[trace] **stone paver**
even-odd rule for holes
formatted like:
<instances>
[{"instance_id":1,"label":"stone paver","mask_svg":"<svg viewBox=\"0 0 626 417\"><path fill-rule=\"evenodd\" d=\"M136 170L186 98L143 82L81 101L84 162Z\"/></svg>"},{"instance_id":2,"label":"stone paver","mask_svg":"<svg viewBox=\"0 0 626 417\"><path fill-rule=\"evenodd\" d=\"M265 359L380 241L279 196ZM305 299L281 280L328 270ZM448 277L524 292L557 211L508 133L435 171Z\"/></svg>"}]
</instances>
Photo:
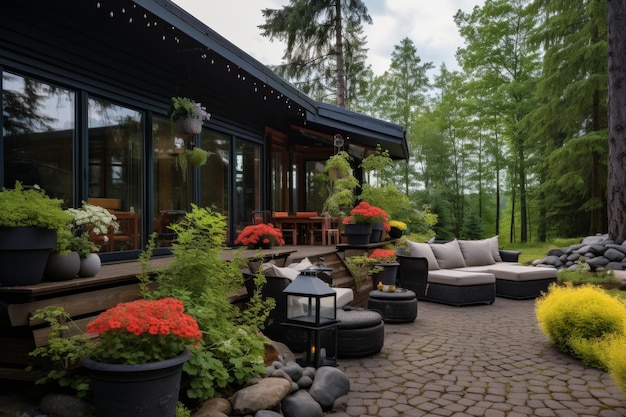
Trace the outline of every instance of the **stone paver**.
<instances>
[{"instance_id":1,"label":"stone paver","mask_svg":"<svg viewBox=\"0 0 626 417\"><path fill-rule=\"evenodd\" d=\"M455 307L420 301L416 322L405 324L385 324L385 345L380 353L372 357L357 359L339 359L339 366L351 379L351 390L342 408L326 415L337 417L457 416L626 416L626 395L617 387L607 373L585 366L579 361L557 351L538 328L534 311L534 300L513 300L498 298L493 305Z\"/></svg>"}]
</instances>

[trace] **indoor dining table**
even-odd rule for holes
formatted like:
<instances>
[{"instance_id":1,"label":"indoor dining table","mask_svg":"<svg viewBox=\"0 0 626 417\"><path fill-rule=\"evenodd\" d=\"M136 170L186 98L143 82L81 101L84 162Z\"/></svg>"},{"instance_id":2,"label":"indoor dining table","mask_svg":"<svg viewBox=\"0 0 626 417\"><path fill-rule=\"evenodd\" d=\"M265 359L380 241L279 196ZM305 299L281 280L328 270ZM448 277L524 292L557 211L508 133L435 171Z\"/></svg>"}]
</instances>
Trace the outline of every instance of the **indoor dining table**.
<instances>
[{"instance_id":1,"label":"indoor dining table","mask_svg":"<svg viewBox=\"0 0 626 417\"><path fill-rule=\"evenodd\" d=\"M290 215L286 216L274 217L274 223L277 228L281 229L283 224L292 225L300 230L303 229L305 235L310 235L310 231L315 227L320 226L316 229L321 231L322 237L322 245L326 245L326 238L324 217L318 216L309 217L305 216ZM313 244L313 238L309 244ZM297 240L301 241L303 240L299 239Z\"/></svg>"}]
</instances>

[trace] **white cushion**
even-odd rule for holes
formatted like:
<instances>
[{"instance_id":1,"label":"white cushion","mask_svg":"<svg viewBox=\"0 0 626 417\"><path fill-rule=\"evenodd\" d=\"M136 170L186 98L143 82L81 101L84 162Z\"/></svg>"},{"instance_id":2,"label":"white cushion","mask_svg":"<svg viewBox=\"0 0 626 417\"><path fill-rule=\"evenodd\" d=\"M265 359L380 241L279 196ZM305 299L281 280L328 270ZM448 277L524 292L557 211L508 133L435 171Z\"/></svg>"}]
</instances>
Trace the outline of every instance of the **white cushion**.
<instances>
[{"instance_id":1,"label":"white cushion","mask_svg":"<svg viewBox=\"0 0 626 417\"><path fill-rule=\"evenodd\" d=\"M300 276L300 271L289 267L280 267L273 265L265 271L265 275L277 276L278 277L287 278L293 281L299 274Z\"/></svg>"},{"instance_id":2,"label":"white cushion","mask_svg":"<svg viewBox=\"0 0 626 417\"><path fill-rule=\"evenodd\" d=\"M307 269L313 266L312 262L307 258L303 258L300 262L294 263L289 264L288 267L300 271Z\"/></svg>"},{"instance_id":3,"label":"white cushion","mask_svg":"<svg viewBox=\"0 0 626 417\"><path fill-rule=\"evenodd\" d=\"M409 255L415 257L419 257L426 258L428 265L428 270L437 270L440 268L431 248L428 243L420 243L409 241L407 241L409 249Z\"/></svg>"},{"instance_id":4,"label":"white cushion","mask_svg":"<svg viewBox=\"0 0 626 417\"><path fill-rule=\"evenodd\" d=\"M349 288L331 288L337 293L336 300L336 307L339 308L343 307L351 303L354 299L353 291ZM322 301L322 305L324 304Z\"/></svg>"},{"instance_id":5,"label":"white cushion","mask_svg":"<svg viewBox=\"0 0 626 417\"><path fill-rule=\"evenodd\" d=\"M482 240L460 240L458 241L466 266L473 266L490 265L495 263L492 253L491 244L489 240L486 239Z\"/></svg>"},{"instance_id":6,"label":"white cushion","mask_svg":"<svg viewBox=\"0 0 626 417\"><path fill-rule=\"evenodd\" d=\"M465 267L465 262L458 242L455 238L455 240L442 244L432 243L430 246L436 259L440 269L449 269Z\"/></svg>"}]
</instances>

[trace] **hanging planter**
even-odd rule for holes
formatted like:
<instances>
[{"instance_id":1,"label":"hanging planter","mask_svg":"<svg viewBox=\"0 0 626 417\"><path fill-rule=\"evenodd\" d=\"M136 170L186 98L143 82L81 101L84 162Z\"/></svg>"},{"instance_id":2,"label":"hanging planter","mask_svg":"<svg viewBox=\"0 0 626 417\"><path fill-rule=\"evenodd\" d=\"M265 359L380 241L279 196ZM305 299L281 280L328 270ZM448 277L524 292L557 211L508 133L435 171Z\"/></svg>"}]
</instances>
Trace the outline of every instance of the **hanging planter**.
<instances>
[{"instance_id":1,"label":"hanging planter","mask_svg":"<svg viewBox=\"0 0 626 417\"><path fill-rule=\"evenodd\" d=\"M200 103L197 103L190 99L182 97L172 97L169 113L170 119L176 123L177 133L184 135L193 135L200 134L202 130L202 124L204 120L210 120L210 115Z\"/></svg>"},{"instance_id":2,"label":"hanging planter","mask_svg":"<svg viewBox=\"0 0 626 417\"><path fill-rule=\"evenodd\" d=\"M177 159L177 164L181 171L184 182L186 180L187 169L189 165L194 168L198 168L206 163L208 156L208 152L203 149L194 146L190 149L184 149L178 154Z\"/></svg>"}]
</instances>

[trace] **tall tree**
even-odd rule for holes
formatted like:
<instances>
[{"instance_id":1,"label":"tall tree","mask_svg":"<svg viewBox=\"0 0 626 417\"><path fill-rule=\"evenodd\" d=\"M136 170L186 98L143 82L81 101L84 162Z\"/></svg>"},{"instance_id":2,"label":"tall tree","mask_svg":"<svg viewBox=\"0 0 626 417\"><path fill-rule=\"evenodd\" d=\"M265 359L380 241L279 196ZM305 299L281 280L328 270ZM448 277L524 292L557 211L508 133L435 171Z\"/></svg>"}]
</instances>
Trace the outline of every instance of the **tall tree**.
<instances>
[{"instance_id":1,"label":"tall tree","mask_svg":"<svg viewBox=\"0 0 626 417\"><path fill-rule=\"evenodd\" d=\"M540 220L546 222L540 226L540 234L545 235L548 223L562 230L564 225L560 219L566 219L569 224L585 225L585 229L567 228L574 233L598 233L606 230L606 198L605 194L607 173L607 78L606 1L571 0L567 1L545 0L534 0L529 10L541 19L530 39L535 48L544 50L543 71L538 83L536 92L537 104L526 118L526 125L532 129L530 140L535 146L536 154L545 156L539 161L538 172L542 184L539 188ZM581 217L578 213L588 214L588 218L573 222L572 217Z\"/></svg>"},{"instance_id":2,"label":"tall tree","mask_svg":"<svg viewBox=\"0 0 626 417\"><path fill-rule=\"evenodd\" d=\"M321 90L324 86L324 76L332 65L335 78L336 104L341 107L346 106L346 76L345 59L346 55L357 56L354 51L345 52L344 47L350 48L350 43L345 44L346 28L355 29L362 22L373 23L363 0L290 0L290 4L280 9L263 9L262 13L267 23L259 26L263 36L287 42L283 58L286 62L275 70L288 79L309 80L309 84L302 87L305 92L310 88Z\"/></svg>"},{"instance_id":3,"label":"tall tree","mask_svg":"<svg viewBox=\"0 0 626 417\"><path fill-rule=\"evenodd\" d=\"M536 49L531 49L527 41L530 32L536 23L535 17L524 12L529 0L486 0L482 9L476 6L471 14L458 11L454 18L460 33L468 46L457 51L457 57L463 69L471 79L485 80L496 90L501 90L505 98L501 110L505 118L506 126L505 134L515 157L516 184L519 196L520 230L520 240L525 243L528 239L527 206L527 169L526 164L528 131L524 129L521 120L529 110L529 98L532 97L534 79L538 70L538 54Z\"/></svg>"},{"instance_id":4,"label":"tall tree","mask_svg":"<svg viewBox=\"0 0 626 417\"><path fill-rule=\"evenodd\" d=\"M626 239L626 134L625 130L626 116L626 27L624 23L626 19L626 2L622 0L607 0L608 30L608 44L609 120L608 124L609 138L608 204L609 238L622 242Z\"/></svg>"}]
</instances>

